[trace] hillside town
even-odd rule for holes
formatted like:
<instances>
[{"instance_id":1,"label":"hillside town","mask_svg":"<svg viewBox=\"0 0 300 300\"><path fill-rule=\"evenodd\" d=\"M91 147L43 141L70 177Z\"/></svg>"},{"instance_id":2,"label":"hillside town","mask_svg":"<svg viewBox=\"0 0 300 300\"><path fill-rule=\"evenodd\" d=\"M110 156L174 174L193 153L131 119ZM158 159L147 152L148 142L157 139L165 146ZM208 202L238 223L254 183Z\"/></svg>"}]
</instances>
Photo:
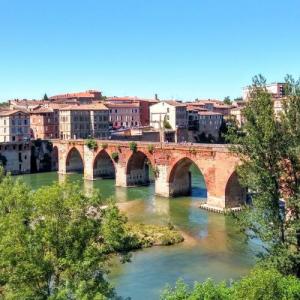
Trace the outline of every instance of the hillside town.
<instances>
[{"instance_id":1,"label":"hillside town","mask_svg":"<svg viewBox=\"0 0 300 300\"><path fill-rule=\"evenodd\" d=\"M0 112L0 159L6 170L15 174L30 173L32 169L32 145L36 144L41 145L39 141L43 141L42 145L53 139L73 140L80 139L91 139L152 142L171 143L223 143L222 132L228 122L234 121L239 126L243 125L242 111L249 98L249 88L245 87L241 98L231 101L212 99L195 99L194 101L160 100L157 95L152 99L147 99L127 96L123 97L116 96L110 97L103 96L100 91L90 90L84 92L70 93L48 97L46 93L43 100L19 99L9 100L2 104ZM272 95L274 103L274 111L279 114L284 97L284 83L274 83L267 86L267 90ZM43 145L36 156L43 158L51 155ZM53 170L57 167L54 161L49 168ZM38 162L41 167L36 170L43 170L42 164Z\"/></svg>"}]
</instances>

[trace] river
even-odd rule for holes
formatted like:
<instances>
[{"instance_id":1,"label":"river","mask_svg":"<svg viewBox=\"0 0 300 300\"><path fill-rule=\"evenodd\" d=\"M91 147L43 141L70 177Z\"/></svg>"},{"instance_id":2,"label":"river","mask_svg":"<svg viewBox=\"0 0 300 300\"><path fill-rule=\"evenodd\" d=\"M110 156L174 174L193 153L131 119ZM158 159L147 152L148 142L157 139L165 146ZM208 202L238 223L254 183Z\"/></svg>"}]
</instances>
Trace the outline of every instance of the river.
<instances>
[{"instance_id":1,"label":"river","mask_svg":"<svg viewBox=\"0 0 300 300\"><path fill-rule=\"evenodd\" d=\"M117 293L121 296L130 297L134 300L141 299L145 300L159 299L160 292L167 283L173 285L178 278L182 278L191 283L204 280L210 277L217 281L235 279L247 273L255 261L255 257L258 247L254 242L246 242L230 216L226 216L199 209L198 205L206 196L205 184L203 178L196 169L192 169L192 196L166 199L154 195L154 184L147 187L121 188L114 186L114 180L83 181L81 174L73 174L67 175L69 180L79 182L88 193L94 189L99 189L103 197L114 197L120 204L121 210L125 212L131 222L154 224L166 224L170 222L183 232L186 241L181 244L165 247L154 247L134 252L130 263L121 264L117 262L114 263L109 278L116 288ZM22 175L21 178L34 189L50 184L59 179L58 174L54 173L45 173Z\"/></svg>"}]
</instances>

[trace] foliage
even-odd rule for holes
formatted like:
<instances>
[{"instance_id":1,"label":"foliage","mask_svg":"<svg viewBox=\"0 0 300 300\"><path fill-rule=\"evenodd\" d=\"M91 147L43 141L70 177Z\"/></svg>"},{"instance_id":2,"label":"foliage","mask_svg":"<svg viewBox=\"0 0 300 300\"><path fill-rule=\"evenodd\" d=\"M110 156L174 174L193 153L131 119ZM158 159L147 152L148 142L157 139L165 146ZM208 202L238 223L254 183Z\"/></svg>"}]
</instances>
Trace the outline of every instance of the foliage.
<instances>
[{"instance_id":1,"label":"foliage","mask_svg":"<svg viewBox=\"0 0 300 300\"><path fill-rule=\"evenodd\" d=\"M229 96L226 96L223 101L223 103L227 105L231 105L232 103L232 102Z\"/></svg>"},{"instance_id":2,"label":"foliage","mask_svg":"<svg viewBox=\"0 0 300 300\"><path fill-rule=\"evenodd\" d=\"M290 276L284 276L274 269L266 270L257 267L247 276L238 281L228 285L223 282L219 283L215 283L210 279L202 283L195 283L192 289L181 280L178 280L174 288L167 286L162 293L161 298L163 300L221 300L255 300L259 299L264 300L271 300L275 299L280 300L294 300L299 299L300 291L300 281L296 277Z\"/></svg>"},{"instance_id":3,"label":"foliage","mask_svg":"<svg viewBox=\"0 0 300 300\"><path fill-rule=\"evenodd\" d=\"M214 143L215 141L214 137L210 134L208 136L204 133L206 132L200 132L202 133L198 135L197 138L197 142L202 143Z\"/></svg>"},{"instance_id":4,"label":"foliage","mask_svg":"<svg viewBox=\"0 0 300 300\"><path fill-rule=\"evenodd\" d=\"M49 100L49 99L46 93L45 93L43 97L43 100Z\"/></svg>"},{"instance_id":5,"label":"foliage","mask_svg":"<svg viewBox=\"0 0 300 300\"><path fill-rule=\"evenodd\" d=\"M121 152L121 148L122 149L120 144L117 144L116 149L117 147L118 152Z\"/></svg>"},{"instance_id":6,"label":"foliage","mask_svg":"<svg viewBox=\"0 0 300 300\"><path fill-rule=\"evenodd\" d=\"M133 141L129 143L129 148L132 152L136 152L137 150L137 143Z\"/></svg>"},{"instance_id":7,"label":"foliage","mask_svg":"<svg viewBox=\"0 0 300 300\"><path fill-rule=\"evenodd\" d=\"M130 238L125 232L126 218L121 215L115 205L110 202L106 208L102 208L103 202L97 193L90 197L86 197L78 186L67 184L61 185L55 184L49 187L42 188L34 192L21 182L13 180L10 176L4 177L1 172L0 181L0 289L5 299L98 299L113 298L114 290L106 280L109 260L112 253L119 253L122 258L128 259L126 249L129 248Z\"/></svg>"},{"instance_id":8,"label":"foliage","mask_svg":"<svg viewBox=\"0 0 300 300\"><path fill-rule=\"evenodd\" d=\"M148 148L148 152L152 154L154 152L154 148L153 144L149 144L147 148Z\"/></svg>"},{"instance_id":9,"label":"foliage","mask_svg":"<svg viewBox=\"0 0 300 300\"><path fill-rule=\"evenodd\" d=\"M225 143L226 139L227 129L227 125L225 121L223 120L221 125L219 129L219 135L218 142L221 143Z\"/></svg>"},{"instance_id":10,"label":"foliage","mask_svg":"<svg viewBox=\"0 0 300 300\"><path fill-rule=\"evenodd\" d=\"M111 155L113 160L116 161L118 161L119 157L119 153L117 152L113 152Z\"/></svg>"},{"instance_id":11,"label":"foliage","mask_svg":"<svg viewBox=\"0 0 300 300\"><path fill-rule=\"evenodd\" d=\"M7 158L3 155L0 153L0 165L2 166L6 166L7 162Z\"/></svg>"},{"instance_id":12,"label":"foliage","mask_svg":"<svg viewBox=\"0 0 300 300\"><path fill-rule=\"evenodd\" d=\"M237 299L254 300L259 299L268 300L279 299L288 299L290 300L295 299L299 299L300 291L300 280L293 276L284 276L275 269L266 269L257 267L249 273L250 274L234 284L233 288L234 290L232 299Z\"/></svg>"},{"instance_id":13,"label":"foliage","mask_svg":"<svg viewBox=\"0 0 300 300\"><path fill-rule=\"evenodd\" d=\"M91 150L96 150L98 147L96 140L92 139L88 139L85 143L86 146Z\"/></svg>"},{"instance_id":14,"label":"foliage","mask_svg":"<svg viewBox=\"0 0 300 300\"><path fill-rule=\"evenodd\" d=\"M107 149L108 148L108 144L107 143L103 143L102 145L102 149Z\"/></svg>"},{"instance_id":15,"label":"foliage","mask_svg":"<svg viewBox=\"0 0 300 300\"><path fill-rule=\"evenodd\" d=\"M153 173L155 178L158 178L159 176L159 170L157 166L153 167Z\"/></svg>"},{"instance_id":16,"label":"foliage","mask_svg":"<svg viewBox=\"0 0 300 300\"><path fill-rule=\"evenodd\" d=\"M211 279L209 279L202 283L195 283L193 289L190 289L188 285L182 280L178 280L174 288L167 286L162 293L161 300L215 300L213 299L220 300L231 300L232 289L227 287L225 283L223 282L219 284L214 283Z\"/></svg>"},{"instance_id":17,"label":"foliage","mask_svg":"<svg viewBox=\"0 0 300 300\"><path fill-rule=\"evenodd\" d=\"M160 246L164 245L164 246L176 244L181 242L184 240L180 233L172 227L168 226L137 224L127 223L125 226L128 234L132 236L132 241L136 241L135 248L144 248L154 246Z\"/></svg>"},{"instance_id":18,"label":"foliage","mask_svg":"<svg viewBox=\"0 0 300 300\"><path fill-rule=\"evenodd\" d=\"M195 148L191 147L190 149L189 147L189 153L193 155L196 155L197 152Z\"/></svg>"},{"instance_id":19,"label":"foliage","mask_svg":"<svg viewBox=\"0 0 300 300\"><path fill-rule=\"evenodd\" d=\"M172 128L168 120L167 121L167 117L165 114L163 122L163 127L166 129L172 129Z\"/></svg>"},{"instance_id":20,"label":"foliage","mask_svg":"<svg viewBox=\"0 0 300 300\"><path fill-rule=\"evenodd\" d=\"M238 97L233 100L237 102L239 101L243 101L243 98L242 97Z\"/></svg>"},{"instance_id":21,"label":"foliage","mask_svg":"<svg viewBox=\"0 0 300 300\"><path fill-rule=\"evenodd\" d=\"M250 189L252 193L252 208L248 207L237 219L245 232L251 237L256 237L262 240L265 246L265 252L261 254L267 264L287 274L291 273L300 276L300 163L299 159L300 131L300 87L300 83L293 81L291 77L287 77L286 90L288 97L284 104L284 112L278 116L274 112L272 96L268 93L265 86L266 80L261 76L256 76L253 80L253 84L248 103L243 111L245 122L243 129L244 134L240 134L234 127L228 128L227 140L234 145L230 149L240 157L242 164L238 169L241 184ZM281 198L285 200L285 210L280 203Z\"/></svg>"}]
</instances>

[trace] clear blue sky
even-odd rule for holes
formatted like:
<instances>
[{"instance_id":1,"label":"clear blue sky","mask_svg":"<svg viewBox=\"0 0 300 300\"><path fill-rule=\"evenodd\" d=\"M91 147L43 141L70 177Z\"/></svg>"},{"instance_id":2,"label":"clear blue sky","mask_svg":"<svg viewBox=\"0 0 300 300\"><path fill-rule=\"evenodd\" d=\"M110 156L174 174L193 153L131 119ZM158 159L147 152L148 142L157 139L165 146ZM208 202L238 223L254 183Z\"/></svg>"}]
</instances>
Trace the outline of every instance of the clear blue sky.
<instances>
[{"instance_id":1,"label":"clear blue sky","mask_svg":"<svg viewBox=\"0 0 300 300\"><path fill-rule=\"evenodd\" d=\"M232 97L240 96L242 86L247 85L255 74L262 73L270 82L282 80L287 72L297 77L300 75L300 0L275 1L265 0L133 0L0 0L0 101L12 98L41 98L46 91L48 95L90 89L101 89L105 95L137 95L143 97L152 97L156 93L162 98L192 99L197 98L223 98L228 95Z\"/></svg>"}]
</instances>

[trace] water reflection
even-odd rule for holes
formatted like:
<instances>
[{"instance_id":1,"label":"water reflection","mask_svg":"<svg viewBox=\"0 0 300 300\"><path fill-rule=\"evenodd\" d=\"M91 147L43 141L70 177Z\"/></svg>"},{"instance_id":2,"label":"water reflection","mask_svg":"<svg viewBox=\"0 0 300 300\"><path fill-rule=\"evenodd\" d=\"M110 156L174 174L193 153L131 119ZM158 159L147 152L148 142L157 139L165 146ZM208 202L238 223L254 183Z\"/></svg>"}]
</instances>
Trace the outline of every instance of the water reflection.
<instances>
[{"instance_id":1,"label":"water reflection","mask_svg":"<svg viewBox=\"0 0 300 300\"><path fill-rule=\"evenodd\" d=\"M168 199L154 196L154 183L148 187L129 188L115 187L114 180L83 181L82 174L74 174L63 176L51 173L25 175L21 178L34 189L41 186L48 185L57 180L62 181L67 180L81 184L86 193L90 194L95 189L100 190L103 198L112 197L118 202L121 210L125 212L131 222L154 224L166 224L170 222L183 232L185 239L184 243L170 247L156 247L134 252L131 263L123 264L115 263L109 278L115 285L118 293L123 296L130 296L134 299L158 299L159 292L166 283L173 284L180 276L190 282L197 280L203 280L209 277L219 280L235 278L247 273L254 262L255 245L244 243L243 238L238 232L231 218L205 211L198 208L201 201L206 198L205 184L201 175L193 169L193 187L191 196Z\"/></svg>"}]
</instances>

